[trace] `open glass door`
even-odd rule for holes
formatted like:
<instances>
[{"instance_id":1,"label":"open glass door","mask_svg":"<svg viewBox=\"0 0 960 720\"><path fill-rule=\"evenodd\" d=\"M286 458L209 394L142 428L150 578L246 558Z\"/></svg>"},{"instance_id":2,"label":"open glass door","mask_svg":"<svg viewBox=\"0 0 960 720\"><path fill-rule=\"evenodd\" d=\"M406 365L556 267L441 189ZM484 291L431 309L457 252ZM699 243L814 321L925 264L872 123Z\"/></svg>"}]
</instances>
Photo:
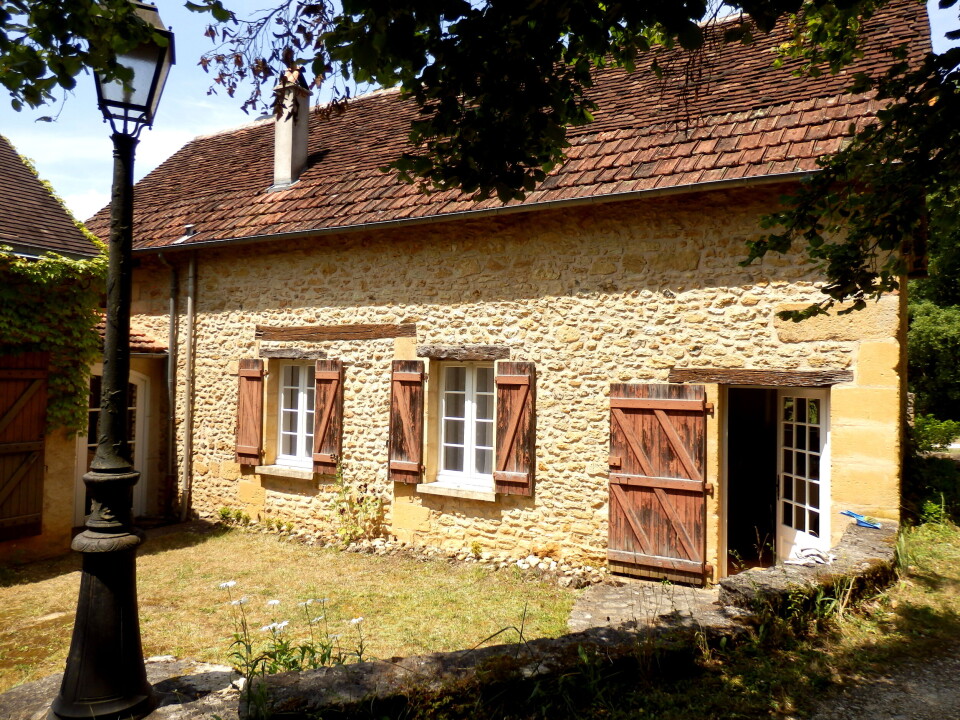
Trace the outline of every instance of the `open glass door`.
<instances>
[{"instance_id":1,"label":"open glass door","mask_svg":"<svg viewBox=\"0 0 960 720\"><path fill-rule=\"evenodd\" d=\"M778 525L776 546L778 560L784 560L794 556L802 549L813 548L825 551L829 549L829 462L828 391L824 389L793 388L780 390L778 394L778 451Z\"/></svg>"}]
</instances>

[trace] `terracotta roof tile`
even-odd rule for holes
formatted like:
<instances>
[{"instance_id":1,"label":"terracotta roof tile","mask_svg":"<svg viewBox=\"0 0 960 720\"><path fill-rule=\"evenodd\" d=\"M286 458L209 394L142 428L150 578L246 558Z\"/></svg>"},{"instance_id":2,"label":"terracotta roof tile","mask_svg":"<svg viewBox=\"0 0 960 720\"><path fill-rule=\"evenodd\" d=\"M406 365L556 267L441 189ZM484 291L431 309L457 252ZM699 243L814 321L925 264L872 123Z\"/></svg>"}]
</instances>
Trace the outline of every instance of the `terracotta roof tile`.
<instances>
[{"instance_id":1,"label":"terracotta roof tile","mask_svg":"<svg viewBox=\"0 0 960 720\"><path fill-rule=\"evenodd\" d=\"M84 256L95 256L99 251L77 227L71 216L22 160L14 148L4 137L0 136L0 244L13 245L17 251L33 254L40 254L47 251Z\"/></svg>"},{"instance_id":2,"label":"terracotta roof tile","mask_svg":"<svg viewBox=\"0 0 960 720\"><path fill-rule=\"evenodd\" d=\"M157 354L166 353L168 349L166 344L155 339L153 335L146 330L133 324L130 326L130 340L129 347L131 353L150 354ZM103 342L105 331L105 322L102 318L96 327L101 343Z\"/></svg>"},{"instance_id":3,"label":"terracotta roof tile","mask_svg":"<svg viewBox=\"0 0 960 720\"><path fill-rule=\"evenodd\" d=\"M782 28L748 46L719 44L706 51L701 64L704 80L683 77L676 62L662 80L641 69L632 75L614 67L598 70L590 94L598 104L593 124L568 130L566 159L522 204L592 197L787 172L815 170L818 154L836 151L852 123L861 127L872 121L880 104L866 96L844 92L854 71L876 71L889 62L888 46L910 39L913 61L929 50L929 25L922 5L905 0L889 3L867 24L862 59L843 76L793 77L789 62L782 71L772 70L770 49L786 37ZM268 193L272 175L273 121L266 121L192 141L138 184L134 242L138 249L165 247L181 236L184 224L193 223L198 231L192 242L357 226L361 224L502 207L495 197L479 202L455 190L421 195L416 184L402 183L395 174L379 170L406 149L409 123L417 111L396 92L380 92L353 100L344 113L327 119L312 114L308 152L314 159L293 188ZM89 225L95 232L106 234L108 213L101 211ZM671 58L668 51L660 51L662 61Z\"/></svg>"}]
</instances>

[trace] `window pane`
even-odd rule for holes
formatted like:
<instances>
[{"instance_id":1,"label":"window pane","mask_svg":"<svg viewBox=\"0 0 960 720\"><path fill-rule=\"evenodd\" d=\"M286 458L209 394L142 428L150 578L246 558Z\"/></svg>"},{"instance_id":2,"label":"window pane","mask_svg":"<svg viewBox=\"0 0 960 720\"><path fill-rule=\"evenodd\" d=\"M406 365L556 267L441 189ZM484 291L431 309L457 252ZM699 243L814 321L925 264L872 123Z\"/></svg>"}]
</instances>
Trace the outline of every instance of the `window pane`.
<instances>
[{"instance_id":1,"label":"window pane","mask_svg":"<svg viewBox=\"0 0 960 720\"><path fill-rule=\"evenodd\" d=\"M289 388L283 390L282 397L282 410L297 410L298 407L299 393L296 388Z\"/></svg>"},{"instance_id":2,"label":"window pane","mask_svg":"<svg viewBox=\"0 0 960 720\"><path fill-rule=\"evenodd\" d=\"M793 452L790 450L783 450L783 471L787 473L793 473Z\"/></svg>"},{"instance_id":3,"label":"window pane","mask_svg":"<svg viewBox=\"0 0 960 720\"><path fill-rule=\"evenodd\" d=\"M806 442L807 438L806 434L807 428L803 426L798 426L795 431L796 447L799 449L806 449Z\"/></svg>"},{"instance_id":4,"label":"window pane","mask_svg":"<svg viewBox=\"0 0 960 720\"><path fill-rule=\"evenodd\" d=\"M466 391L466 367L449 367L446 369L445 384L445 389L449 391Z\"/></svg>"},{"instance_id":5,"label":"window pane","mask_svg":"<svg viewBox=\"0 0 960 720\"><path fill-rule=\"evenodd\" d=\"M805 521L805 517L806 511L804 507L798 506L794 506L795 516L793 527L799 531L803 532L806 528Z\"/></svg>"},{"instance_id":6,"label":"window pane","mask_svg":"<svg viewBox=\"0 0 960 720\"><path fill-rule=\"evenodd\" d=\"M815 537L820 537L819 513L810 510L809 515L809 521L810 525L809 529L809 533Z\"/></svg>"},{"instance_id":7,"label":"window pane","mask_svg":"<svg viewBox=\"0 0 960 720\"><path fill-rule=\"evenodd\" d=\"M462 472L464 456L462 447L445 446L444 451L444 469L452 471Z\"/></svg>"},{"instance_id":8,"label":"window pane","mask_svg":"<svg viewBox=\"0 0 960 720\"><path fill-rule=\"evenodd\" d=\"M282 433L297 433L297 413L292 411L284 411L282 414Z\"/></svg>"},{"instance_id":9,"label":"window pane","mask_svg":"<svg viewBox=\"0 0 960 720\"><path fill-rule=\"evenodd\" d=\"M798 452L796 455L796 474L802 476L806 476L806 454Z\"/></svg>"},{"instance_id":10,"label":"window pane","mask_svg":"<svg viewBox=\"0 0 960 720\"><path fill-rule=\"evenodd\" d=\"M810 454L809 457L809 470L808 475L809 479L820 480L820 459L818 455Z\"/></svg>"},{"instance_id":11,"label":"window pane","mask_svg":"<svg viewBox=\"0 0 960 720\"><path fill-rule=\"evenodd\" d=\"M794 421L794 398L784 397L783 414L783 420L788 421Z\"/></svg>"},{"instance_id":12,"label":"window pane","mask_svg":"<svg viewBox=\"0 0 960 720\"><path fill-rule=\"evenodd\" d=\"M481 395L476 398L476 413L477 419L483 419L492 420L493 418L494 398L492 395Z\"/></svg>"},{"instance_id":13,"label":"window pane","mask_svg":"<svg viewBox=\"0 0 960 720\"><path fill-rule=\"evenodd\" d=\"M819 427L809 427L809 449L819 453L821 449L820 440L820 431Z\"/></svg>"},{"instance_id":14,"label":"window pane","mask_svg":"<svg viewBox=\"0 0 960 720\"><path fill-rule=\"evenodd\" d=\"M453 393L445 393L445 399L444 416L450 418L465 418L465 398L463 394Z\"/></svg>"},{"instance_id":15,"label":"window pane","mask_svg":"<svg viewBox=\"0 0 960 720\"><path fill-rule=\"evenodd\" d=\"M806 504L806 485L805 481L799 478L795 478L795 502L802 504Z\"/></svg>"},{"instance_id":16,"label":"window pane","mask_svg":"<svg viewBox=\"0 0 960 720\"><path fill-rule=\"evenodd\" d=\"M97 427L99 416L99 410L93 410L89 412L87 440L87 443L91 445L97 445Z\"/></svg>"},{"instance_id":17,"label":"window pane","mask_svg":"<svg viewBox=\"0 0 960 720\"><path fill-rule=\"evenodd\" d=\"M492 447L493 435L493 423L489 422L476 422L476 445L480 447Z\"/></svg>"},{"instance_id":18,"label":"window pane","mask_svg":"<svg viewBox=\"0 0 960 720\"><path fill-rule=\"evenodd\" d=\"M794 442L793 438L794 436L794 429L792 424L784 424L783 429L783 445L786 447L794 447Z\"/></svg>"},{"instance_id":19,"label":"window pane","mask_svg":"<svg viewBox=\"0 0 960 720\"><path fill-rule=\"evenodd\" d=\"M282 437L282 454L290 456L296 455L296 435L284 434Z\"/></svg>"},{"instance_id":20,"label":"window pane","mask_svg":"<svg viewBox=\"0 0 960 720\"><path fill-rule=\"evenodd\" d=\"M127 400L128 408L135 408L137 400L137 387L134 383L129 383L127 387L128 396Z\"/></svg>"},{"instance_id":21,"label":"window pane","mask_svg":"<svg viewBox=\"0 0 960 720\"><path fill-rule=\"evenodd\" d=\"M805 398L796 398L796 422L807 422L807 414L806 410L807 406L807 402Z\"/></svg>"},{"instance_id":22,"label":"window pane","mask_svg":"<svg viewBox=\"0 0 960 720\"><path fill-rule=\"evenodd\" d=\"M808 490L809 494L808 503L809 507L816 509L820 509L819 483L808 483Z\"/></svg>"},{"instance_id":23,"label":"window pane","mask_svg":"<svg viewBox=\"0 0 960 720\"><path fill-rule=\"evenodd\" d=\"M793 505L788 502L782 502L782 524L789 527L793 527Z\"/></svg>"},{"instance_id":24,"label":"window pane","mask_svg":"<svg viewBox=\"0 0 960 720\"><path fill-rule=\"evenodd\" d=\"M787 500L792 500L793 496L793 478L789 476L784 476L782 483L783 498Z\"/></svg>"},{"instance_id":25,"label":"window pane","mask_svg":"<svg viewBox=\"0 0 960 720\"><path fill-rule=\"evenodd\" d=\"M481 367L476 369L476 391L480 393L492 393L494 388L494 372L492 367Z\"/></svg>"},{"instance_id":26,"label":"window pane","mask_svg":"<svg viewBox=\"0 0 960 720\"><path fill-rule=\"evenodd\" d=\"M299 386L300 378L300 366L286 366L284 369L284 383L293 386Z\"/></svg>"},{"instance_id":27,"label":"window pane","mask_svg":"<svg viewBox=\"0 0 960 720\"><path fill-rule=\"evenodd\" d=\"M89 408L99 408L101 401L102 376L93 375L90 378Z\"/></svg>"},{"instance_id":28,"label":"window pane","mask_svg":"<svg viewBox=\"0 0 960 720\"><path fill-rule=\"evenodd\" d=\"M812 424L820 424L820 399L810 399L808 402L808 422Z\"/></svg>"},{"instance_id":29,"label":"window pane","mask_svg":"<svg viewBox=\"0 0 960 720\"><path fill-rule=\"evenodd\" d=\"M455 419L448 419L444 421L444 444L455 444L462 445L464 441L464 428L465 424L463 420Z\"/></svg>"},{"instance_id":30,"label":"window pane","mask_svg":"<svg viewBox=\"0 0 960 720\"><path fill-rule=\"evenodd\" d=\"M492 474L493 453L492 449L476 449L476 472L482 474Z\"/></svg>"}]
</instances>

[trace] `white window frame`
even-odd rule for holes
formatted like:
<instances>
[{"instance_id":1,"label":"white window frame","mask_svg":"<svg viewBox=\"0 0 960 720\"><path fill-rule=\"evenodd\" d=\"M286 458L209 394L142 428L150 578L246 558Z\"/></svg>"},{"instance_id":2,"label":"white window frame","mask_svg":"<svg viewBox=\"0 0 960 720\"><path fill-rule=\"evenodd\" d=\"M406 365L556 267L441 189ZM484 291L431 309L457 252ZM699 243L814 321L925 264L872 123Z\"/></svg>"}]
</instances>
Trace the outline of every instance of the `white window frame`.
<instances>
[{"instance_id":1,"label":"white window frame","mask_svg":"<svg viewBox=\"0 0 960 720\"><path fill-rule=\"evenodd\" d=\"M496 424L496 399L495 368L493 363L449 363L445 362L440 365L437 442L437 473L436 482L438 486L490 492L494 490L493 468L496 452L495 428ZM445 448L453 444L446 441L446 420L456 416L448 416L446 407L448 370L454 368L467 368L464 396L464 435L463 439L464 471L444 470ZM492 398L490 423L491 427L489 446L478 446L491 449L491 473L477 472L475 466L475 452L478 447L476 435L477 411L477 373L478 369L488 369L492 375L491 391L487 394Z\"/></svg>"},{"instance_id":2,"label":"white window frame","mask_svg":"<svg viewBox=\"0 0 960 720\"><path fill-rule=\"evenodd\" d=\"M282 363L279 367L279 390L277 398L277 444L276 465L295 468L312 469L315 398L315 382L313 366L296 363ZM285 437L293 434L284 431L284 417L288 410L296 414L297 419L296 438L296 454L287 454L283 452ZM296 389L296 407L287 408L284 402L287 389ZM294 385L288 381L288 369L295 367L300 369L298 384Z\"/></svg>"}]
</instances>

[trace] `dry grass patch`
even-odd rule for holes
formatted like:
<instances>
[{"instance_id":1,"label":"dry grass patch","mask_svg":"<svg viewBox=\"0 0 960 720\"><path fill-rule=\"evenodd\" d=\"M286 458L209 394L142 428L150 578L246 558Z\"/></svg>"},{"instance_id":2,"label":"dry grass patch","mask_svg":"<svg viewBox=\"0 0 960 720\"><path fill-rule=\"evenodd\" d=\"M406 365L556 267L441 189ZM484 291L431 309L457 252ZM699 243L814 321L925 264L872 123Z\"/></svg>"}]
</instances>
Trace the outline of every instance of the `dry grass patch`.
<instances>
[{"instance_id":1,"label":"dry grass patch","mask_svg":"<svg viewBox=\"0 0 960 720\"><path fill-rule=\"evenodd\" d=\"M271 536L234 531L201 532L177 531L149 540L138 559L138 594L145 655L165 654L226 663L234 625L226 591L217 588L221 581L236 580L232 597L248 596L246 609L255 633L272 620L290 620L295 633L306 624L299 601L325 597L330 632L343 633L346 649L350 649L351 618L362 616L368 656L385 658L471 647L503 628L520 625L526 608L525 638L562 635L575 596L572 591L475 566L458 566L436 561L422 562L407 558L359 555L303 546ZM79 583L78 558L68 557L2 572L0 587L0 690L62 670L69 644ZM507 632L501 641L516 641L516 632ZM281 605L266 607L267 599L280 599Z\"/></svg>"}]
</instances>

